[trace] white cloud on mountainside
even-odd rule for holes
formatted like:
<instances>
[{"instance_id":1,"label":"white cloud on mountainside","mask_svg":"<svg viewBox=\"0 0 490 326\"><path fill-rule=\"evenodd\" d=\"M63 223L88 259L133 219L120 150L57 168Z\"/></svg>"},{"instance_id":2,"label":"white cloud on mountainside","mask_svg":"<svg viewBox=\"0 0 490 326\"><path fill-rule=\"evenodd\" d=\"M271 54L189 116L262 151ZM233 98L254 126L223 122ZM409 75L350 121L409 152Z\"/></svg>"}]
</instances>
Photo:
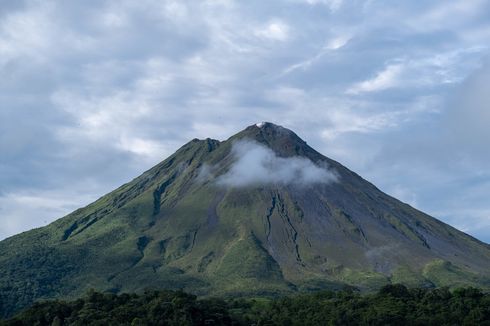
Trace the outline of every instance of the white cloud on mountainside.
<instances>
[{"instance_id":1,"label":"white cloud on mountainside","mask_svg":"<svg viewBox=\"0 0 490 326\"><path fill-rule=\"evenodd\" d=\"M400 2L394 7L378 1L301 0L249 2L227 0L187 1L164 0L120 1L96 1L21 0L0 2L0 223L0 238L53 220L69 212L63 201L47 200L48 206L36 206L12 199L13 195L35 194L38 198L63 198L66 193L91 194L90 198L74 195L71 207L83 205L126 182L166 157L190 139L211 137L222 140L256 121L271 121L293 130L320 152L341 162L390 194L416 194L416 202L410 195L404 196L419 208L456 225L464 225L468 232L490 242L490 233L479 231L490 228L489 203L483 197L490 192L488 160L487 95L489 69L484 59L490 54L490 2L481 0L463 1ZM458 219L476 222L458 224Z\"/></svg>"},{"instance_id":2,"label":"white cloud on mountainside","mask_svg":"<svg viewBox=\"0 0 490 326\"><path fill-rule=\"evenodd\" d=\"M316 165L311 161L302 157L279 157L270 149L256 142L250 141L239 141L233 144L232 150L232 154L235 160L228 171L216 179L218 185L233 187L243 187L257 185L278 184L285 185L308 186L314 184L327 184L338 180L337 175L325 165L321 167Z\"/></svg>"}]
</instances>

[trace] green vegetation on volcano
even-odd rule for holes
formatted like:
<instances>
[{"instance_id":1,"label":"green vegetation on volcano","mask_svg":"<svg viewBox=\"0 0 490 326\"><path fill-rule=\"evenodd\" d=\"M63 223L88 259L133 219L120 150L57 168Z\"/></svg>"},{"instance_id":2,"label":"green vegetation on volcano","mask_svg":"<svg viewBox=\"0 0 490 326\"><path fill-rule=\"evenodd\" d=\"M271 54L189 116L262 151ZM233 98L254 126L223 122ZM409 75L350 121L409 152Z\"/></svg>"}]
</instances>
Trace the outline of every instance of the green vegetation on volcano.
<instances>
[{"instance_id":1,"label":"green vegetation on volcano","mask_svg":"<svg viewBox=\"0 0 490 326\"><path fill-rule=\"evenodd\" d=\"M94 202L45 227L25 232L0 242L0 316L9 316L40 299L73 299L92 289L114 293L141 292L147 289L179 289L201 296L250 297L272 297L302 291L342 288L347 285L366 291L376 290L389 283L401 283L416 287L458 287L465 286L490 287L490 246L479 241L385 194L353 172L315 151L290 130L268 123L260 126L252 125L224 142L208 139L191 141L165 160L135 179ZM232 148L237 141L255 142L274 152L278 157L308 160L319 167L326 166L339 177L336 181L299 186L292 184L270 183L236 187L219 185L217 179L228 172L238 159Z\"/></svg>"},{"instance_id":2,"label":"green vegetation on volcano","mask_svg":"<svg viewBox=\"0 0 490 326\"><path fill-rule=\"evenodd\" d=\"M362 294L348 290L332 292L328 291L269 299L231 299L226 300L215 298L199 299L183 292L163 291L148 291L141 295L131 294L114 295L91 292L74 301L63 301L57 300L38 303L22 312L11 319L0 323L5 326L60 325L230 325L385 325L490 325L490 294L486 294L475 288L460 288L450 292L447 288L437 289L408 289L402 285L386 285L374 294Z\"/></svg>"}]
</instances>

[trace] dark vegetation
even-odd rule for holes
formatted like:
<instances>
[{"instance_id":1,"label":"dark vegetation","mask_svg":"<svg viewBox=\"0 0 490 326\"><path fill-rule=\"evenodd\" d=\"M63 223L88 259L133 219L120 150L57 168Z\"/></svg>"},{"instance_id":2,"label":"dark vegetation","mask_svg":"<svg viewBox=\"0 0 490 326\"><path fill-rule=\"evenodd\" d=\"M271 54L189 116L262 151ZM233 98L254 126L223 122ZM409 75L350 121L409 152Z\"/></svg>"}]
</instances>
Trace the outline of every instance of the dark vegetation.
<instances>
[{"instance_id":1,"label":"dark vegetation","mask_svg":"<svg viewBox=\"0 0 490 326\"><path fill-rule=\"evenodd\" d=\"M345 285L358 287L362 292L373 292L388 284L400 283L412 287L474 287L490 290L490 246L475 239L387 195L352 171L317 152L291 131L269 123L261 126L252 125L225 141L207 139L190 141L168 158L136 178L90 204L46 226L16 235L0 242L0 318L10 318L39 300L80 298L91 288L114 293L142 293L146 289L182 290L202 297L279 297L313 291L342 289ZM338 182L307 185L275 183L256 184L245 187L224 187L218 183L242 157L234 145L238 140L260 144L282 159L308 160L320 167L328 166L338 177ZM230 306L235 302L230 300L224 307L231 319L237 320L239 316L250 316L250 320L264 323L266 318L277 318L281 314L304 321L306 313L299 303L319 300L309 304L315 313L308 312L307 317L339 311L343 299L326 297L293 299L265 302L246 301L250 308ZM149 319L147 301L160 303L159 295L152 299L146 295L105 298L130 316L123 321L130 323L136 318ZM55 320L78 320L89 308L86 298L76 303L52 302L48 304L66 311ZM209 311L202 305L210 302L185 297L191 307L207 321ZM362 313L372 304L362 307L364 296L346 302ZM109 306L100 311L100 320L120 317Z\"/></svg>"},{"instance_id":2,"label":"dark vegetation","mask_svg":"<svg viewBox=\"0 0 490 326\"><path fill-rule=\"evenodd\" d=\"M105 294L91 291L78 300L68 302L57 300L37 303L9 320L0 322L0 325L490 325L490 295L475 288L462 288L451 291L447 288L429 289L416 288L408 289L402 285L387 285L375 294L361 294L350 289L334 292L328 291L271 299L232 299L226 300L209 298L200 300L195 296L179 291L148 291L143 294Z\"/></svg>"}]
</instances>

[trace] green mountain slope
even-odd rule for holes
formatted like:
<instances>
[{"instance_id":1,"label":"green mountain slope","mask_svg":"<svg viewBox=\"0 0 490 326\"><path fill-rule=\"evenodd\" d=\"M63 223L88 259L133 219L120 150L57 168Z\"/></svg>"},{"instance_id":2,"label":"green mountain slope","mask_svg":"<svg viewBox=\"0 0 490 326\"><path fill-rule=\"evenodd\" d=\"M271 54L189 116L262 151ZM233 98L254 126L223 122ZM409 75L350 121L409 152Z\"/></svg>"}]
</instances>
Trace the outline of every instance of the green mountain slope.
<instances>
[{"instance_id":1,"label":"green mountain slope","mask_svg":"<svg viewBox=\"0 0 490 326\"><path fill-rule=\"evenodd\" d=\"M391 282L401 282L411 286L456 286L463 285L490 286L490 247L479 241L383 193L374 186L338 163L319 154L291 131L273 124L267 123L249 127L225 141L193 139L164 161L135 179L87 206L47 226L17 235L0 242L0 310L2 315L9 315L39 298L74 297L91 288L118 293L153 288L181 289L201 295L271 295L293 291L326 288L339 288L346 284L372 290ZM269 181L234 185L230 173L241 160L235 146L245 142L266 155L265 163L271 176L277 176L287 164L324 169L337 180L312 180L303 170L298 177L311 180L305 183L277 181L266 175L260 177ZM253 162L244 161L246 177L254 177Z\"/></svg>"}]
</instances>

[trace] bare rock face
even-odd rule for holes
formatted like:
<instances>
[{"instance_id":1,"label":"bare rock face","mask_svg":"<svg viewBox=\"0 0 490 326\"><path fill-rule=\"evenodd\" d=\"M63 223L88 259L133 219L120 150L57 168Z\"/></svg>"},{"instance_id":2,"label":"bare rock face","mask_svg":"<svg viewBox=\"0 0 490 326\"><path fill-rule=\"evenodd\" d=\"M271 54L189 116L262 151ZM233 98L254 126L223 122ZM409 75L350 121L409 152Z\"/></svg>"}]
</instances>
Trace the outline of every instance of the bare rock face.
<instances>
[{"instance_id":1,"label":"bare rock face","mask_svg":"<svg viewBox=\"0 0 490 326\"><path fill-rule=\"evenodd\" d=\"M0 242L0 314L7 316L37 299L76 296L91 288L115 292L141 291L146 288L179 288L198 294L239 295L272 295L299 290L334 289L349 285L368 290L390 283L404 283L410 286L490 286L490 250L489 246L383 193L373 185L340 164L318 153L290 130L267 122L250 126L223 142L210 139L192 140L164 161L140 176L89 205L45 227L23 233Z\"/></svg>"}]
</instances>

